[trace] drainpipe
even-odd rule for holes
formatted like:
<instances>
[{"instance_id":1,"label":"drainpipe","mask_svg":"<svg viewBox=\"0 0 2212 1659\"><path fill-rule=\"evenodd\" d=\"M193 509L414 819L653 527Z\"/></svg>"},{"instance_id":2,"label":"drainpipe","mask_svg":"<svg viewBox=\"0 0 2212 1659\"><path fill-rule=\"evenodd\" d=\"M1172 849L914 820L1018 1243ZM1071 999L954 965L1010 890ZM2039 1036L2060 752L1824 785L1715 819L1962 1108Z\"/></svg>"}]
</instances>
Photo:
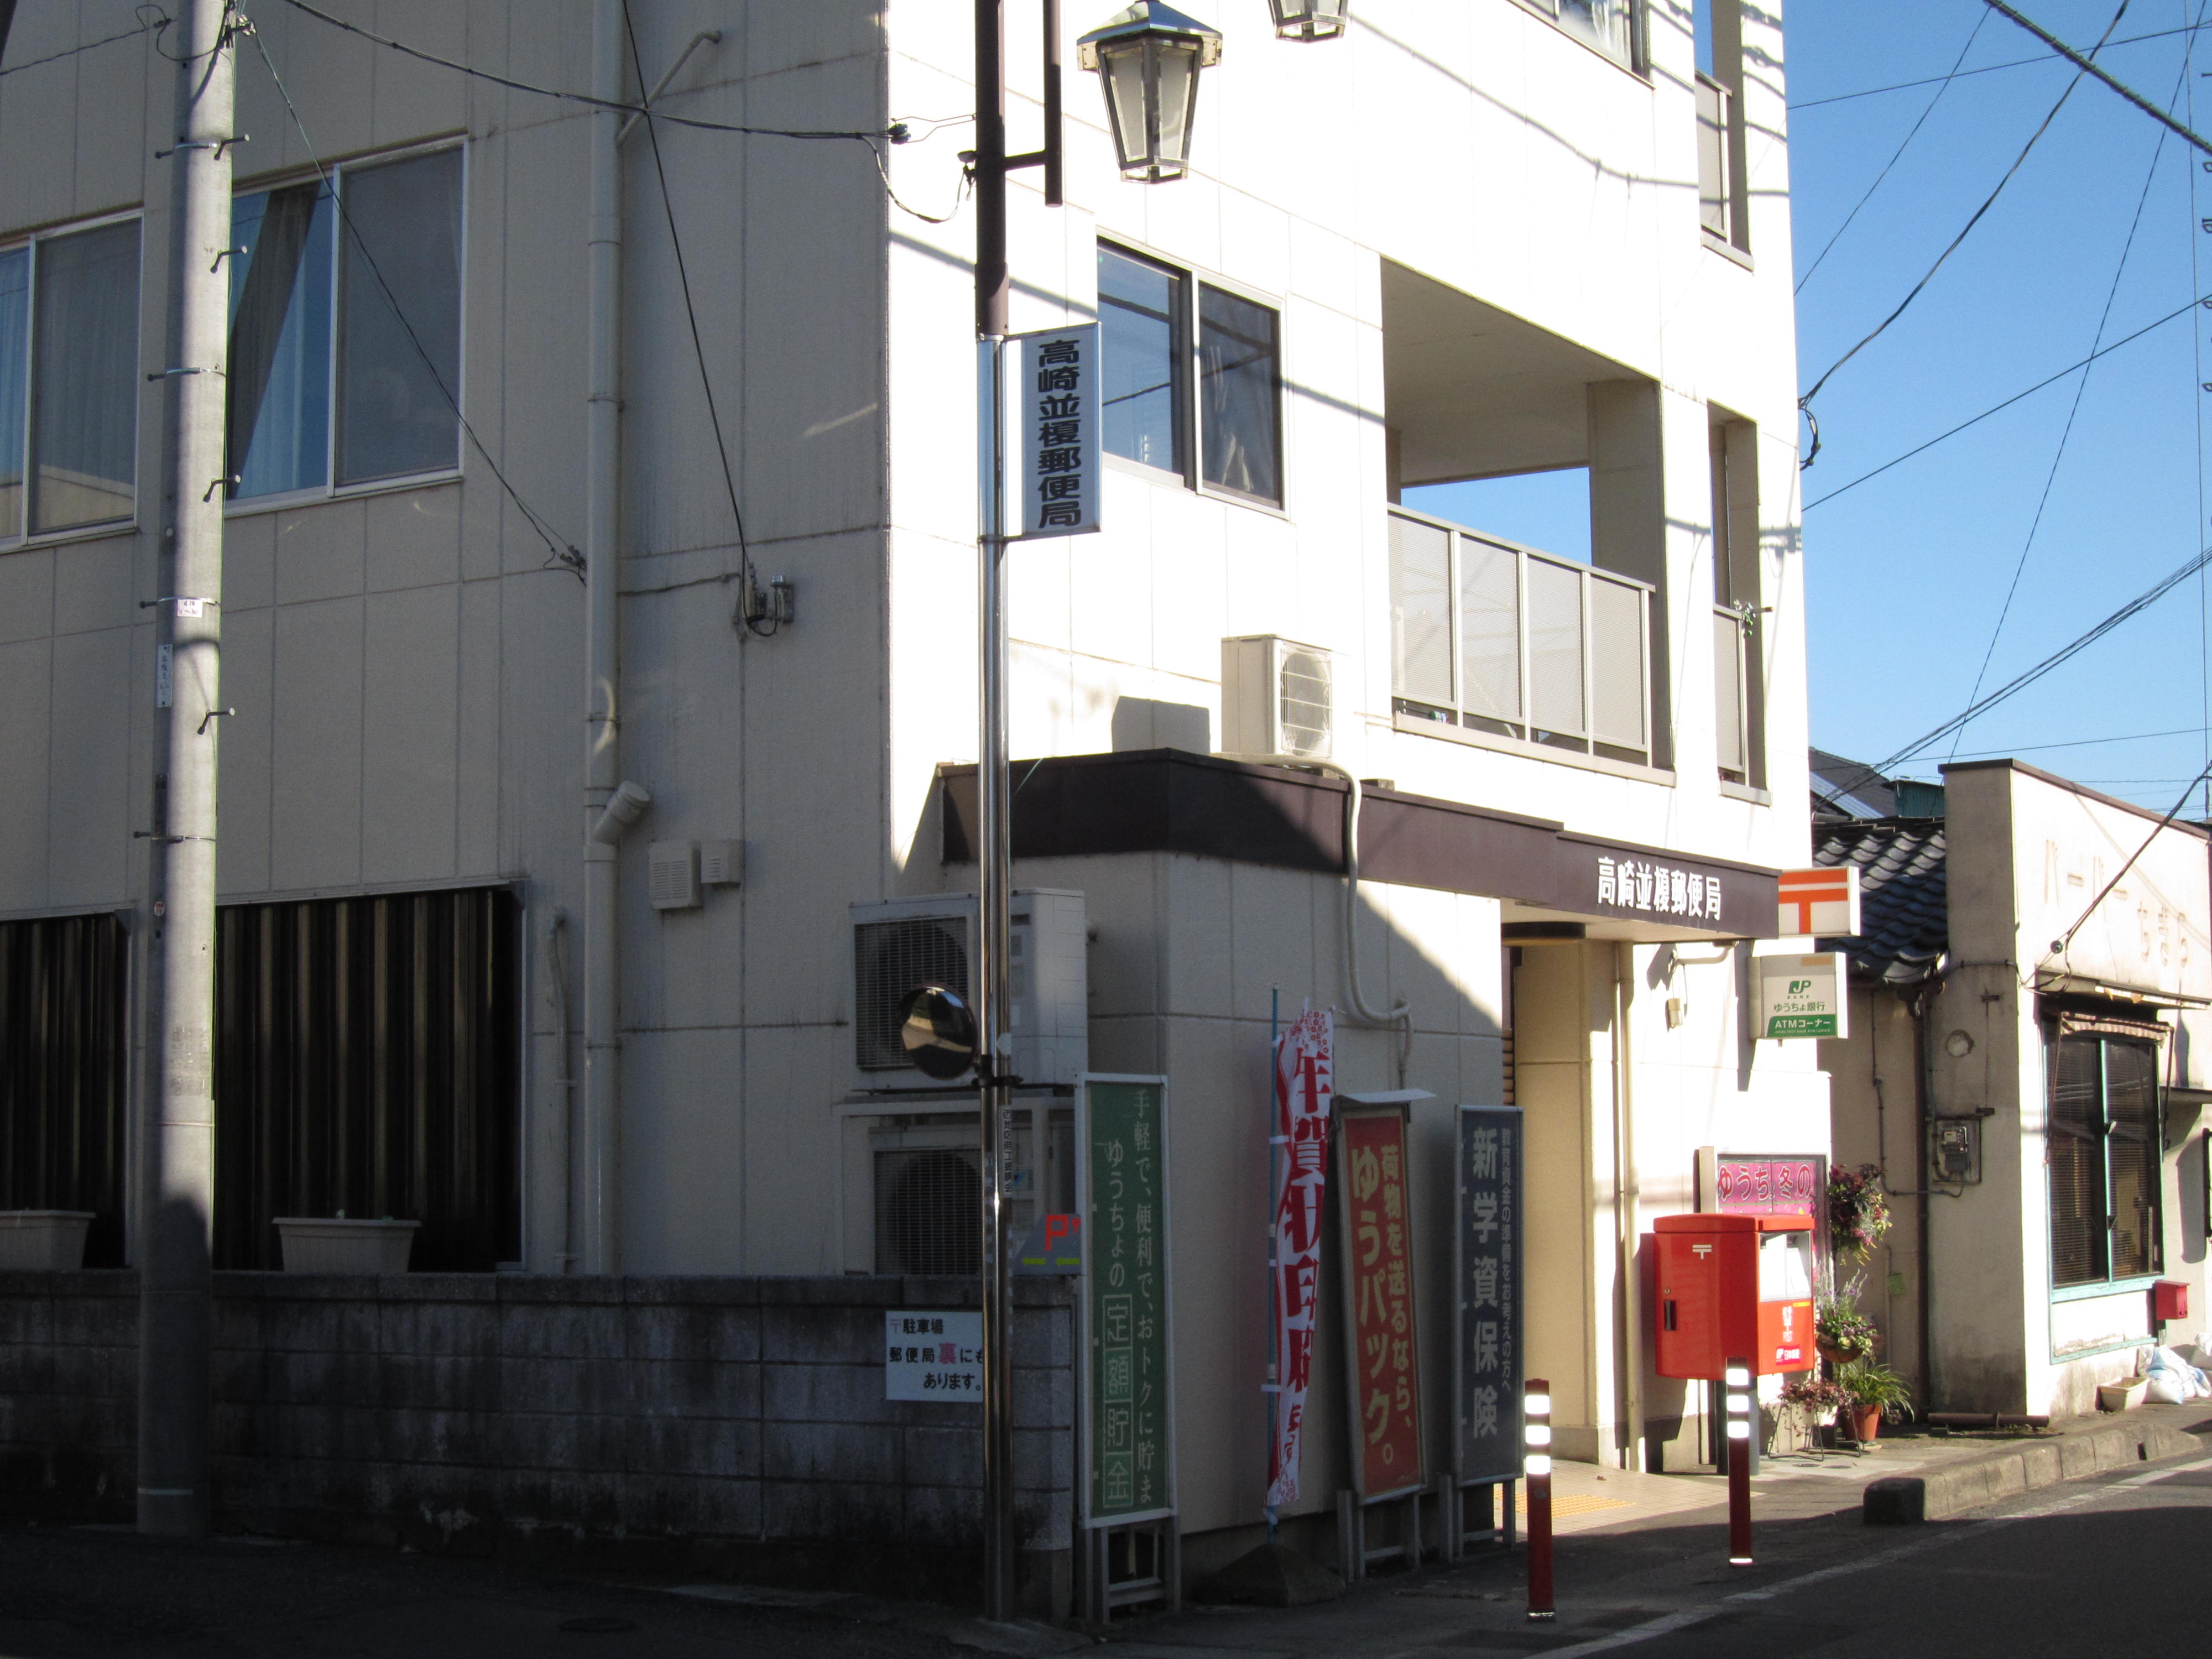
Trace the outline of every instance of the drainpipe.
<instances>
[{"instance_id":1,"label":"drainpipe","mask_svg":"<svg viewBox=\"0 0 2212 1659\"><path fill-rule=\"evenodd\" d=\"M1629 1439L1622 1458L1622 1468L1640 1472L1645 1464L1645 1431L1642 1385L1641 1286L1637 1258L1641 1187L1634 1154L1633 1059L1630 1031L1634 946L1620 941L1614 946L1614 997L1615 1212L1624 1325L1620 1351L1624 1382L1624 1409Z\"/></svg>"},{"instance_id":2,"label":"drainpipe","mask_svg":"<svg viewBox=\"0 0 2212 1659\"><path fill-rule=\"evenodd\" d=\"M571 1060L567 914L562 908L554 908L544 924L544 953L554 1024L556 1104L552 1122L554 1150L548 1162L559 1176L558 1196L549 1232L557 1242L556 1270L563 1274L574 1272L576 1258L574 1212L575 1081Z\"/></svg>"},{"instance_id":3,"label":"drainpipe","mask_svg":"<svg viewBox=\"0 0 2212 1659\"><path fill-rule=\"evenodd\" d=\"M641 787L620 782L618 738L619 332L621 204L617 112L603 106L592 115L589 216L586 588L587 653L584 812L584 1265L589 1273L611 1273L619 1267L619 981L617 841L650 799ZM593 0L591 85L595 98L620 102L624 78L623 0Z\"/></svg>"},{"instance_id":4,"label":"drainpipe","mask_svg":"<svg viewBox=\"0 0 2212 1659\"><path fill-rule=\"evenodd\" d=\"M1917 1176L1918 1329L1922 1369L1922 1410L1934 1409L1937 1404L1936 1363L1932 1347L1932 1282L1930 1109L1932 1054L1928 1030L1935 988L1925 984L1909 1005L1914 1016Z\"/></svg>"}]
</instances>

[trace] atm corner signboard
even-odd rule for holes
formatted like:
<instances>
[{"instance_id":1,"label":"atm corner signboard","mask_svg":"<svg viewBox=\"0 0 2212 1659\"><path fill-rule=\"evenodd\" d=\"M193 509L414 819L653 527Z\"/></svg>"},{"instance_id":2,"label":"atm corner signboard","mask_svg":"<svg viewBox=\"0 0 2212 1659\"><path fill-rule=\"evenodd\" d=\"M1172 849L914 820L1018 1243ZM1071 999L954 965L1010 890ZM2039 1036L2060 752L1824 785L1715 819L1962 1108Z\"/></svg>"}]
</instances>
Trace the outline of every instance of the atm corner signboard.
<instances>
[{"instance_id":1,"label":"atm corner signboard","mask_svg":"<svg viewBox=\"0 0 2212 1659\"><path fill-rule=\"evenodd\" d=\"M1759 1035L1767 1039L1838 1038L1847 1036L1848 985L1843 954L1835 952L1757 957L1760 987L1761 1014Z\"/></svg>"}]
</instances>

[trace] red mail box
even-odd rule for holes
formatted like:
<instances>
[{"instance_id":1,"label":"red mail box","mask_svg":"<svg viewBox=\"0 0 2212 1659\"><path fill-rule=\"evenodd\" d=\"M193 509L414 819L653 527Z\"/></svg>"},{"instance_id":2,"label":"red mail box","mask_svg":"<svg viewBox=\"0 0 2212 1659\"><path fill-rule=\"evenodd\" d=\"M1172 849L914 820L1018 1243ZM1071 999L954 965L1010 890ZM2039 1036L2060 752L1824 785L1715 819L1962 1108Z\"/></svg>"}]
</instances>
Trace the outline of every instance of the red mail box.
<instances>
[{"instance_id":1,"label":"red mail box","mask_svg":"<svg viewBox=\"0 0 2212 1659\"><path fill-rule=\"evenodd\" d=\"M1748 1358L1755 1375L1809 1370L1815 1364L1811 1220L1805 1217L1703 1212L1659 1218L1648 1240L1655 1261L1654 1334L1655 1369L1660 1376L1688 1379L1719 1379L1729 1358Z\"/></svg>"},{"instance_id":2,"label":"red mail box","mask_svg":"<svg viewBox=\"0 0 2212 1659\"><path fill-rule=\"evenodd\" d=\"M2160 1323L2187 1319L2189 1313L2188 1285L2185 1281L2162 1280L2154 1281L2152 1288L2154 1320Z\"/></svg>"}]
</instances>

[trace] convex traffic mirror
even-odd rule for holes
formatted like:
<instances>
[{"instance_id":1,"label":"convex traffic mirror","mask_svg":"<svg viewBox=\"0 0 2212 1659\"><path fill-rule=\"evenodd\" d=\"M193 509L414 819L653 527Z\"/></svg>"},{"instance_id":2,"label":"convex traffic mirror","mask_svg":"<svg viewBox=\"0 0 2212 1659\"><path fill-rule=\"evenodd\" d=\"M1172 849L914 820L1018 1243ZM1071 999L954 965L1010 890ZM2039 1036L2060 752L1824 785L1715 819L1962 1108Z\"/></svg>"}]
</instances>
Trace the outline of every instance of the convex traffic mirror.
<instances>
[{"instance_id":1,"label":"convex traffic mirror","mask_svg":"<svg viewBox=\"0 0 2212 1659\"><path fill-rule=\"evenodd\" d=\"M978 1027L973 1011L960 994L942 984L925 983L907 993L900 1003L900 1041L908 1061L926 1075L945 1081L957 1079L974 1066L979 1052Z\"/></svg>"}]
</instances>

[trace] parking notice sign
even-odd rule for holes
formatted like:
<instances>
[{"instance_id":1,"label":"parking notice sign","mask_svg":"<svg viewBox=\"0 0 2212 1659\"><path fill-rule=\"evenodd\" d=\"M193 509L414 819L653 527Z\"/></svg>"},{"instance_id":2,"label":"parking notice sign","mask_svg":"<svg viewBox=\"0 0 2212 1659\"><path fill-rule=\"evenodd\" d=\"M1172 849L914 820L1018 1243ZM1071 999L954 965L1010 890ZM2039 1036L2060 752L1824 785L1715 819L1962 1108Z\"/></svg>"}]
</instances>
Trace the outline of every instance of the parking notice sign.
<instances>
[{"instance_id":1,"label":"parking notice sign","mask_svg":"<svg viewBox=\"0 0 2212 1659\"><path fill-rule=\"evenodd\" d=\"M1843 956L1834 951L1804 955L1794 954L1757 957L1760 983L1762 1012L1759 1036L1772 1039L1840 1037L1847 1035L1847 989Z\"/></svg>"},{"instance_id":2,"label":"parking notice sign","mask_svg":"<svg viewBox=\"0 0 2212 1659\"><path fill-rule=\"evenodd\" d=\"M982 1336L981 1311L922 1311L902 1310L885 1313L885 1399L891 1401L980 1401L982 1397Z\"/></svg>"}]
</instances>

